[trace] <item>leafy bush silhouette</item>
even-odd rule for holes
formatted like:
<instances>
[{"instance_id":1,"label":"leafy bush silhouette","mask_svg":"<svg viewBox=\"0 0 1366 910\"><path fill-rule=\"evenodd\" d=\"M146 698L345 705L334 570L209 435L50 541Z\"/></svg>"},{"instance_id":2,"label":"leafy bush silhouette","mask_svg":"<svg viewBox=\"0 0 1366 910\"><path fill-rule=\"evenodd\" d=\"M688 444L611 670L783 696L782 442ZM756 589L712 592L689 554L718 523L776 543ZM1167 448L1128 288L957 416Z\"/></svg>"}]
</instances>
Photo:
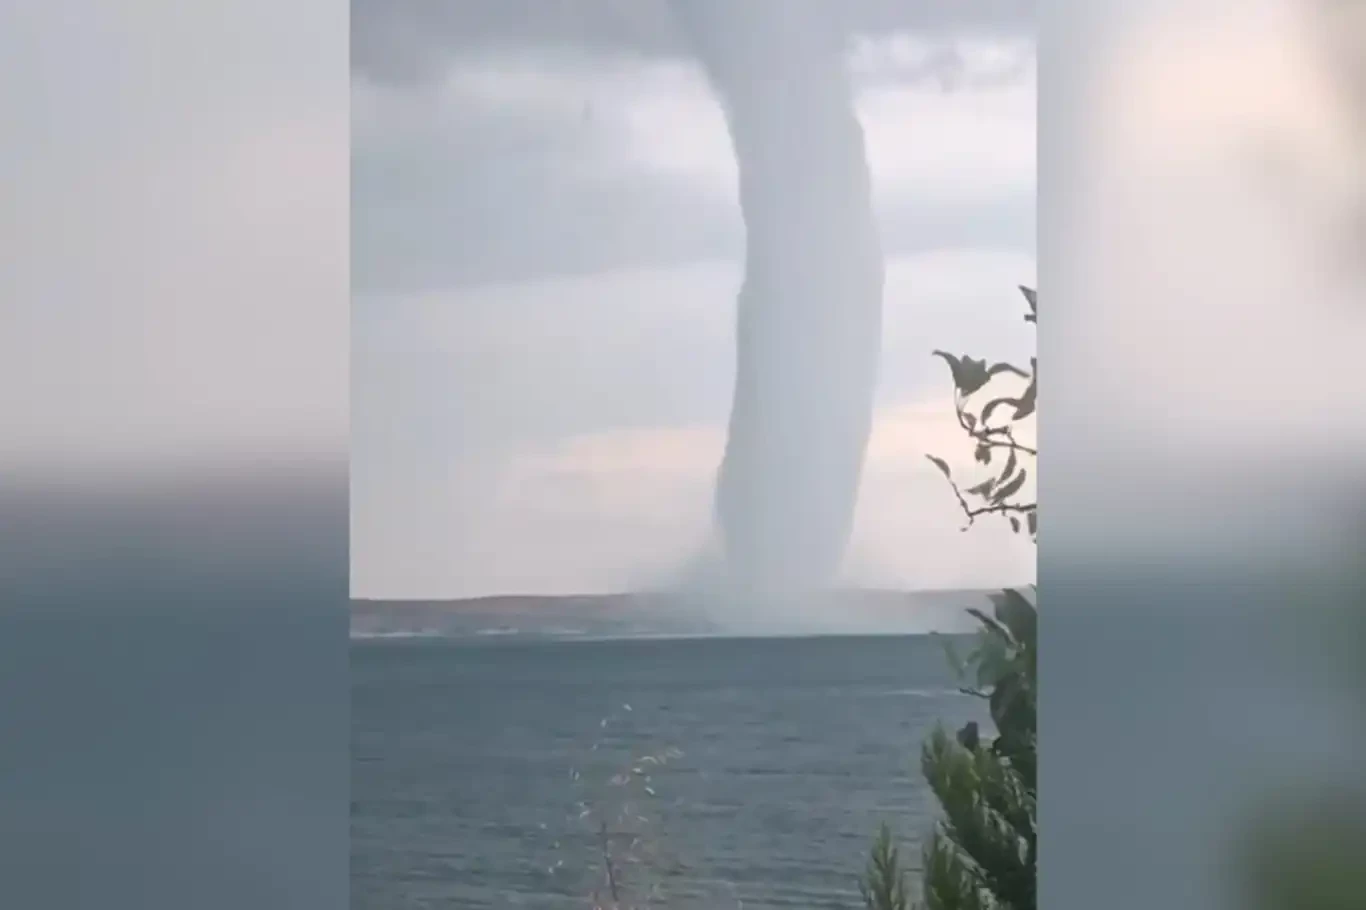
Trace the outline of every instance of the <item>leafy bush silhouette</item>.
<instances>
[{"instance_id":1,"label":"leafy bush silhouette","mask_svg":"<svg viewBox=\"0 0 1366 910\"><path fill-rule=\"evenodd\" d=\"M939 724L921 749L921 770L943 812L924 845L920 904L926 910L1035 910L1037 897L1037 592L1032 589L1007 590L993 596L994 611L968 610L979 624L975 650L963 661L948 647L950 663L971 684L963 691L986 700L997 736L988 743L973 722L952 735ZM927 456L946 477L965 514L964 531L984 515L1005 518L1013 529L1037 541L1037 502L1023 494L1038 451L1021 440L1020 425L1036 413L1037 361L1032 357L1029 369L935 351L949 366L955 389L955 410L961 427L975 443L976 463L996 469L985 479L963 489L944 458ZM906 879L890 830L884 826L872 849L868 867L859 885L868 910L906 910L911 905ZM1008 376L1024 387L1017 394L992 394L992 387ZM1037 293L1021 287L1028 307L1025 322L1037 323Z\"/></svg>"}]
</instances>

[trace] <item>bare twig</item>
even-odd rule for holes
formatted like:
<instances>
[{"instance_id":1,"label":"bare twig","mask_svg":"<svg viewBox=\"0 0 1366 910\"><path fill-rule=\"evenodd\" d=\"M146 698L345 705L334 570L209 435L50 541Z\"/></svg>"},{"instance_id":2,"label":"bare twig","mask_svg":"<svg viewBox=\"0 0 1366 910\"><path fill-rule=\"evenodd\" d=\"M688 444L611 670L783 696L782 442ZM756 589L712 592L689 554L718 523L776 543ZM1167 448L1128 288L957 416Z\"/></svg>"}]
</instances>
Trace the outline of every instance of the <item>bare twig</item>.
<instances>
[{"instance_id":1,"label":"bare twig","mask_svg":"<svg viewBox=\"0 0 1366 910\"><path fill-rule=\"evenodd\" d=\"M601 847L603 860L613 907L619 906L620 899L615 870L611 859L610 842L606 821L604 819L600 824Z\"/></svg>"},{"instance_id":2,"label":"bare twig","mask_svg":"<svg viewBox=\"0 0 1366 910\"><path fill-rule=\"evenodd\" d=\"M962 429L974 440L984 446L991 448L1005 448L1033 456L1037 456L1037 449L1022 444L1015 440L1012 426L1008 425L993 427L968 421L966 406L966 399L956 396L955 405L958 421ZM994 437L1005 436L1004 440Z\"/></svg>"},{"instance_id":3,"label":"bare twig","mask_svg":"<svg viewBox=\"0 0 1366 910\"><path fill-rule=\"evenodd\" d=\"M588 837L582 844L588 849L586 869L593 880L590 893L592 910L642 910L656 903L654 896L661 891L662 883L649 881L658 871L660 861L647 803L657 796L651 775L684 755L678 749L671 747L645 754L633 749L626 757L625 764L608 772L611 777L598 781L598 774L581 775L577 769L570 770L570 777L581 790L583 798L577 802L573 824L586 824ZM612 714L602 720L597 730L606 730L620 720L621 715ZM622 712L634 713L630 705L621 705ZM600 738L593 745L593 750L606 741Z\"/></svg>"},{"instance_id":4,"label":"bare twig","mask_svg":"<svg viewBox=\"0 0 1366 910\"><path fill-rule=\"evenodd\" d=\"M1037 510L1037 503L999 503L986 506L974 507L969 504L956 482L950 479L949 484L961 507L967 520L967 524L960 530L965 531L972 526L977 518L989 514L1015 514L1026 515Z\"/></svg>"},{"instance_id":5,"label":"bare twig","mask_svg":"<svg viewBox=\"0 0 1366 910\"><path fill-rule=\"evenodd\" d=\"M1017 514L1026 515L1036 510L1037 506L1033 503L1002 503L973 509L968 512L969 520L988 514Z\"/></svg>"},{"instance_id":6,"label":"bare twig","mask_svg":"<svg viewBox=\"0 0 1366 910\"><path fill-rule=\"evenodd\" d=\"M947 463L943 459L929 456L946 478L965 516L966 523L960 530L967 531L979 516L995 514L1009 518L1013 531L1020 532L1023 518L1032 538L1036 533L1037 502L1008 501L1019 491L1027 476L1025 468L1016 471L1019 456L1037 457L1037 448L1020 442L1015 435L1015 426L1035 412L1036 359L1031 357L1029 371L1007 363L999 363L987 368L982 361L936 351L949 365L955 384L954 407L958 425L975 444L977 460L985 465L991 462L990 450L1007 450L1009 456L1003 469L982 483L962 489L953 478ZM1003 397L990 398L980 407L969 407L969 402L981 400L993 378L1007 373L1027 381L1027 389L1019 398ZM1010 414L1004 423L992 425L987 422L996 410L1004 406ZM1033 291L1022 287L1032 317L1036 311L1036 297ZM969 497L980 498L981 505L970 504Z\"/></svg>"}]
</instances>

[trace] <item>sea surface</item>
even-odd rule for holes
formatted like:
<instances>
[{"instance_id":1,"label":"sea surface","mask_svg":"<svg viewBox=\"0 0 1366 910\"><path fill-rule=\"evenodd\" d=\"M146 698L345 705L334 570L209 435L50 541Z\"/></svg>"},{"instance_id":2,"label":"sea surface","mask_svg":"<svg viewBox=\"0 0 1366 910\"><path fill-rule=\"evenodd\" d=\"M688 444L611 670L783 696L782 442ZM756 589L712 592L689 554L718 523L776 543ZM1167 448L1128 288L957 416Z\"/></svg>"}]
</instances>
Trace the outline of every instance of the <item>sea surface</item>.
<instances>
[{"instance_id":1,"label":"sea surface","mask_svg":"<svg viewBox=\"0 0 1366 910\"><path fill-rule=\"evenodd\" d=\"M981 701L958 693L940 642L928 636L745 638L708 637L565 640L488 636L470 639L419 637L352 640L352 907L361 910L424 908L588 908L608 901L614 883L623 906L786 908L860 907L856 883L877 825L886 820L902 838L908 861L918 865L918 844L935 816L933 800L918 773L919 746L938 720L954 726L985 717Z\"/></svg>"}]
</instances>

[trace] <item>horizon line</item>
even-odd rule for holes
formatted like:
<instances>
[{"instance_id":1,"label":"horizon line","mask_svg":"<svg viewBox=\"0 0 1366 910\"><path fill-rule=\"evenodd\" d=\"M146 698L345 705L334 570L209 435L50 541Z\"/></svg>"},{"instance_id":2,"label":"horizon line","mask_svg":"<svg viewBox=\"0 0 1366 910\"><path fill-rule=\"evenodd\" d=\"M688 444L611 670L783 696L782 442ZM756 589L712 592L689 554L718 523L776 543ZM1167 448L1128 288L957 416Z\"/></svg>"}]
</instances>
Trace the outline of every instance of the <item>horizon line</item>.
<instances>
[{"instance_id":1,"label":"horizon line","mask_svg":"<svg viewBox=\"0 0 1366 910\"><path fill-rule=\"evenodd\" d=\"M497 600L535 600L604 599L639 596L687 596L689 592L664 589L643 589L603 592L551 593L501 593L455 596L393 596L349 595L351 604L376 603L466 603ZM983 593L1016 586L1012 585L985 585L980 587L914 588L866 587L853 586L824 589L806 596L814 596L851 593L901 595L969 593Z\"/></svg>"}]
</instances>

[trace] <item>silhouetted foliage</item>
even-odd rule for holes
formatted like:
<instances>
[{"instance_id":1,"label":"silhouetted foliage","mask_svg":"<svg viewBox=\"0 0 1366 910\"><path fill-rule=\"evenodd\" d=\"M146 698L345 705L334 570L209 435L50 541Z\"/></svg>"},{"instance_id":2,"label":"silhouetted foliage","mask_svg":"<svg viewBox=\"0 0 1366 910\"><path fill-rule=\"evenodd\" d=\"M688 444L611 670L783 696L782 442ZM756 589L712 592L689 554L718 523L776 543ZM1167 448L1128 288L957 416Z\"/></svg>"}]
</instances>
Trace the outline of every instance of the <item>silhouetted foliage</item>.
<instances>
[{"instance_id":1,"label":"silhouetted foliage","mask_svg":"<svg viewBox=\"0 0 1366 910\"><path fill-rule=\"evenodd\" d=\"M909 900L904 872L901 867L898 849L889 827L884 823L874 844L864 877L860 884L860 890L866 905L872 910L908 910Z\"/></svg>"},{"instance_id":2,"label":"silhouetted foliage","mask_svg":"<svg viewBox=\"0 0 1366 910\"><path fill-rule=\"evenodd\" d=\"M922 749L921 769L945 815L932 832L924 852L923 901L927 910L956 910L960 908L1007 908L1031 910L1036 906L1037 812L1037 615L1035 605L1023 591L1008 590L994 596L994 615L972 610L980 625L975 651L960 663L950 649L950 659L973 684L964 691L987 700L997 735L988 742L983 739L975 723L969 723L953 738L939 725Z\"/></svg>"},{"instance_id":3,"label":"silhouetted foliage","mask_svg":"<svg viewBox=\"0 0 1366 910\"><path fill-rule=\"evenodd\" d=\"M1034 468L1038 449L1020 440L1021 424L1035 416L1037 392L1037 358L1031 358L1028 369L1006 362L993 363L936 350L933 356L943 359L949 368L954 387L955 412L960 426L975 444L975 461L991 471L983 480L965 488L958 483L945 459L932 455L926 457L945 475L963 510L969 527L983 515L997 515L1008 520L1013 530L1037 536L1037 503L1020 499L1020 494ZM1032 289L1021 287L1028 309L1024 321L1037 323L1037 295ZM1016 388L1007 394L1002 385L1011 381Z\"/></svg>"},{"instance_id":4,"label":"silhouetted foliage","mask_svg":"<svg viewBox=\"0 0 1366 910\"><path fill-rule=\"evenodd\" d=\"M974 651L963 661L948 647L949 660L967 685L963 691L986 700L997 735L987 742L974 722L952 736L939 724L921 750L921 771L944 812L924 845L921 878L922 906L927 910L1035 910L1037 897L1037 625L1036 590L1007 590L993 596L994 612L969 610L979 624ZM955 407L960 425L977 444L977 462L988 466L1003 451L1005 462L992 477L961 491L946 460L928 456L950 482L970 525L982 514L999 514L1037 540L1037 502L1019 499L1027 474L1020 459L1037 457L1036 449L1019 443L1014 426L1034 414L1036 406L1036 360L1031 358L1030 369L934 352L948 363L955 386ZM904 876L889 831L885 826L875 845L860 889L868 910L906 907ZM995 379L1009 374L1024 382L1024 390L1015 396L986 397L982 394ZM1021 288L1029 308L1026 322L1037 323L1036 292ZM994 415L1005 407L1010 416L1005 422L993 422Z\"/></svg>"}]
</instances>

